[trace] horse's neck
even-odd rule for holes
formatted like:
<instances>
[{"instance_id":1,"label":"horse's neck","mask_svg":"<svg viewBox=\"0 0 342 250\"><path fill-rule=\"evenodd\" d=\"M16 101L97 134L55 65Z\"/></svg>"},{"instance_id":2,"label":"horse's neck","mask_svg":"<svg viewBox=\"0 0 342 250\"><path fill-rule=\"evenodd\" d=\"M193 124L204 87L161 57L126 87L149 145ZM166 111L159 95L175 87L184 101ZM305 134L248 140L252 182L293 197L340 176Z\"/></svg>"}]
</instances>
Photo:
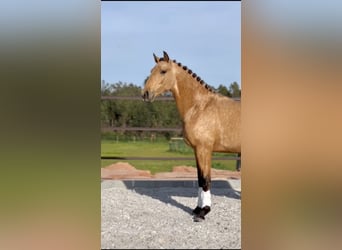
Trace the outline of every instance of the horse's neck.
<instances>
[{"instance_id":1,"label":"horse's neck","mask_svg":"<svg viewBox=\"0 0 342 250\"><path fill-rule=\"evenodd\" d=\"M175 87L171 90L175 99L178 110L182 120L184 121L184 118L187 112L193 107L200 102L203 104L207 99L206 97L210 94L207 90L202 87L199 82L190 75L185 72L180 74L176 77L177 81Z\"/></svg>"}]
</instances>

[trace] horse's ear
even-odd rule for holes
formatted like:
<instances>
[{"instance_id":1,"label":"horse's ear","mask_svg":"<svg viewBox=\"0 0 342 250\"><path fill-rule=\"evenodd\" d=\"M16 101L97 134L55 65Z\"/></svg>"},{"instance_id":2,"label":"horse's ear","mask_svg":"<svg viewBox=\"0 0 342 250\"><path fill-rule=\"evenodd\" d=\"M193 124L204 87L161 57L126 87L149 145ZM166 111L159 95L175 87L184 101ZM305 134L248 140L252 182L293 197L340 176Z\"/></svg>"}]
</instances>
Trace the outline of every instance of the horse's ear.
<instances>
[{"instance_id":1,"label":"horse's ear","mask_svg":"<svg viewBox=\"0 0 342 250\"><path fill-rule=\"evenodd\" d=\"M157 64L159 62L159 58L153 53L154 59Z\"/></svg>"},{"instance_id":2,"label":"horse's ear","mask_svg":"<svg viewBox=\"0 0 342 250\"><path fill-rule=\"evenodd\" d=\"M169 62L169 58L168 54L164 51L163 52L163 57L166 62Z\"/></svg>"}]
</instances>

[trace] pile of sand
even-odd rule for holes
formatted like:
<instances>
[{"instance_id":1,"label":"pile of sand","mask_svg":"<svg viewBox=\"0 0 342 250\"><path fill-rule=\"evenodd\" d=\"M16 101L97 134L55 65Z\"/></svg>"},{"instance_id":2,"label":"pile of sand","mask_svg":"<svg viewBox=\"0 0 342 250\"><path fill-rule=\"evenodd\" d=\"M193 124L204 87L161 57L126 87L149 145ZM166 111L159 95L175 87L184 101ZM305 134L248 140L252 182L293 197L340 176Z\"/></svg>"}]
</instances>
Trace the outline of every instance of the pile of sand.
<instances>
[{"instance_id":1,"label":"pile of sand","mask_svg":"<svg viewBox=\"0 0 342 250\"><path fill-rule=\"evenodd\" d=\"M197 179L197 172L196 168L187 166L177 166L173 167L173 172L167 172L157 173L153 176L150 171L146 170L139 170L134 167L128 163L122 162L117 162L101 169L101 179L116 179L120 180L125 179ZM212 179L241 179L241 173L236 171L220 170L212 168L211 171L211 175Z\"/></svg>"}]
</instances>

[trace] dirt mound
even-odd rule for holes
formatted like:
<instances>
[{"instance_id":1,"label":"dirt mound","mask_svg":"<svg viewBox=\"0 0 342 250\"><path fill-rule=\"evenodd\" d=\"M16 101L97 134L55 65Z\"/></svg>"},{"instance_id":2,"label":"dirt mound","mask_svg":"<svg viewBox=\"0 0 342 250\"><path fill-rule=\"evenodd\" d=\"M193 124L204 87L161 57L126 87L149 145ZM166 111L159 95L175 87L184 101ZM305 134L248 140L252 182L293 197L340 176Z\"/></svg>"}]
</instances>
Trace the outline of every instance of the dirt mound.
<instances>
[{"instance_id":1,"label":"dirt mound","mask_svg":"<svg viewBox=\"0 0 342 250\"><path fill-rule=\"evenodd\" d=\"M187 166L176 166L174 167L172 172L155 173L154 178L162 179L167 178L175 178L180 179L178 178L185 179L197 179L197 169L193 167ZM226 170L219 170L211 168L211 175L212 179L225 179L229 178L240 179L241 176L239 172Z\"/></svg>"},{"instance_id":2,"label":"dirt mound","mask_svg":"<svg viewBox=\"0 0 342 250\"><path fill-rule=\"evenodd\" d=\"M121 162L117 162L119 163L111 164L110 166L103 168L101 168L101 178L104 179L143 179L152 178L150 171L144 170L138 170L129 164L127 163Z\"/></svg>"},{"instance_id":3,"label":"dirt mound","mask_svg":"<svg viewBox=\"0 0 342 250\"><path fill-rule=\"evenodd\" d=\"M151 175L150 171L144 170L139 170L134 167L128 163L118 162L107 167L101 168L101 178L104 179L197 179L197 169L193 167L185 166L177 166L173 167L173 171L171 172L156 173L155 175ZM211 168L211 175L212 179L240 179L241 177L240 172L225 170L220 170Z\"/></svg>"}]
</instances>

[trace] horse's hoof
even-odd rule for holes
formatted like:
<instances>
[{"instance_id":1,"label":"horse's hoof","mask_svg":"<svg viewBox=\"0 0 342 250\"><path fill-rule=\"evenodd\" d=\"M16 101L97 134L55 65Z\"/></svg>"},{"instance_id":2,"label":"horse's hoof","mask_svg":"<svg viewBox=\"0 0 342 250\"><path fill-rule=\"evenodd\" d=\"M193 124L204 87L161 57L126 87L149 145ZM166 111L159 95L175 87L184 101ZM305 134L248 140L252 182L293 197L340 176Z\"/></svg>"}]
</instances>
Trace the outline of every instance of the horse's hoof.
<instances>
[{"instance_id":1,"label":"horse's hoof","mask_svg":"<svg viewBox=\"0 0 342 250\"><path fill-rule=\"evenodd\" d=\"M209 206L206 206L202 208L197 207L193 210L194 216L194 221L196 222L200 222L204 220L205 220L205 215L209 213L211 209L210 208Z\"/></svg>"},{"instance_id":2,"label":"horse's hoof","mask_svg":"<svg viewBox=\"0 0 342 250\"><path fill-rule=\"evenodd\" d=\"M192 212L194 215L198 215L200 213L201 209L201 208L197 206Z\"/></svg>"},{"instance_id":3,"label":"horse's hoof","mask_svg":"<svg viewBox=\"0 0 342 250\"><path fill-rule=\"evenodd\" d=\"M202 208L199 214L199 215L204 217L205 215L209 213L211 209L210 208L209 206L206 206Z\"/></svg>"},{"instance_id":4,"label":"horse's hoof","mask_svg":"<svg viewBox=\"0 0 342 250\"><path fill-rule=\"evenodd\" d=\"M195 215L193 219L195 223L196 222L201 222L206 219L205 218L204 216L203 216Z\"/></svg>"}]
</instances>

